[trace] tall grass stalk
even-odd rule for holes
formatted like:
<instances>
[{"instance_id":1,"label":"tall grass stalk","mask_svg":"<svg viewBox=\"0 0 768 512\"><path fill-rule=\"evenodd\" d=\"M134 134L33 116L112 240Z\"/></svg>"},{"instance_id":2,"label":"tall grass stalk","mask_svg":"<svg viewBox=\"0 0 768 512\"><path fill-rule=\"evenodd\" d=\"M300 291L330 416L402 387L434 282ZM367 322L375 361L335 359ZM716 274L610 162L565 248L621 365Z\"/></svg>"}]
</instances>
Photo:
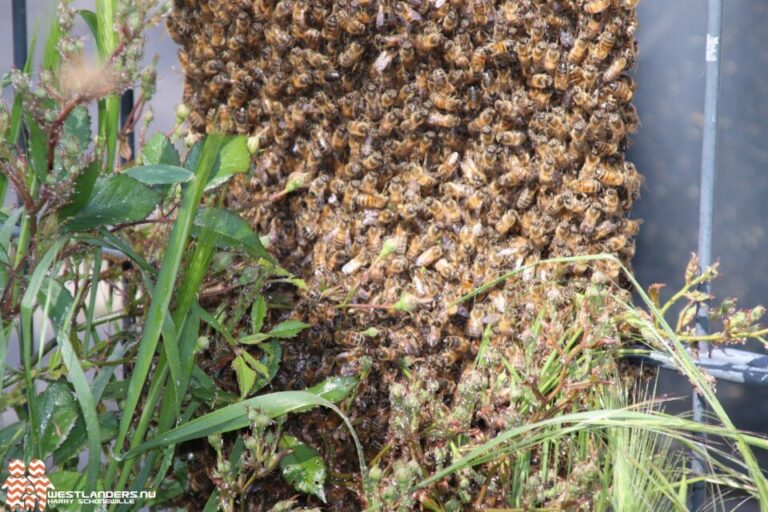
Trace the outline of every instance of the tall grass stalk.
<instances>
[{"instance_id":1,"label":"tall grass stalk","mask_svg":"<svg viewBox=\"0 0 768 512\"><path fill-rule=\"evenodd\" d=\"M116 454L109 466L105 481L108 488L113 484L119 456L122 452L124 443L149 372L173 293L183 257L188 243L194 218L207 182L224 141L223 135L211 134L206 140L194 179L187 184L178 216L168 242L167 249L154 291L143 332L122 415L115 445Z\"/></svg>"},{"instance_id":2,"label":"tall grass stalk","mask_svg":"<svg viewBox=\"0 0 768 512\"><path fill-rule=\"evenodd\" d=\"M624 418L632 428L654 429L678 440L685 441L687 446L701 452L696 440L687 439L678 433L682 431L693 433L712 433L733 441L748 473L762 510L768 510L768 483L752 451L753 446L764 448L766 440L738 431L714 393L711 383L697 366L683 343L633 275L619 259L609 254L588 255L547 259L514 269L483 285L457 300L457 304L473 298L522 273L541 265L583 262L608 261L618 265L631 283L650 313L649 317L631 304L624 304L628 318L641 330L642 340L654 349L670 356L679 370L691 381L723 426L719 427L671 417L664 417L662 422L657 415L638 416L634 413ZM466 466L492 460L499 453L488 455L486 450L498 447L522 435L552 422L564 426L578 418L585 422L565 428L579 430L589 425L606 422L611 423L613 414L624 415L621 411L603 410L567 415L505 432L493 440L474 450L457 462L420 483L417 488L430 484Z\"/></svg>"}]
</instances>

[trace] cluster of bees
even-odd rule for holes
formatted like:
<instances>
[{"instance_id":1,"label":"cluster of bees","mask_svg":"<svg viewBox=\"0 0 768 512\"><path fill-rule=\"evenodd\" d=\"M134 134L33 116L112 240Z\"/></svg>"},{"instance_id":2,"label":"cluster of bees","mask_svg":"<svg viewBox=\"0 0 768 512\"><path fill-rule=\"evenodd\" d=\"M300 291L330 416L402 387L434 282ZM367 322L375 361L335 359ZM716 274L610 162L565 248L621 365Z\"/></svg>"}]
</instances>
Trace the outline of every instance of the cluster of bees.
<instances>
[{"instance_id":1,"label":"cluster of bees","mask_svg":"<svg viewBox=\"0 0 768 512\"><path fill-rule=\"evenodd\" d=\"M503 287L470 303L454 305L458 298L510 269L547 258L608 252L630 260L639 222L626 218L643 182L636 168L622 157L638 119L631 102L635 85L628 73L636 61L636 0L177 0L169 24L186 77L184 100L193 113L188 118L193 131L220 130L260 137L255 173L234 188L228 199L261 233L268 233L281 263L309 283L295 312L313 324L303 343L289 343L277 385L294 388L312 384L329 373L358 373L362 355L373 360L373 373L350 413L360 425L373 426L361 434L373 451L389 436L386 423L387 390L404 361L431 368L448 398L463 365L471 360L487 327L494 343L508 343L521 326L508 290ZM587 278L596 266L603 277L618 278L619 269L607 262L565 265L551 274L535 273L533 279ZM406 311L392 307L405 297L410 301ZM395 249L382 258L381 251L386 244Z\"/></svg>"}]
</instances>

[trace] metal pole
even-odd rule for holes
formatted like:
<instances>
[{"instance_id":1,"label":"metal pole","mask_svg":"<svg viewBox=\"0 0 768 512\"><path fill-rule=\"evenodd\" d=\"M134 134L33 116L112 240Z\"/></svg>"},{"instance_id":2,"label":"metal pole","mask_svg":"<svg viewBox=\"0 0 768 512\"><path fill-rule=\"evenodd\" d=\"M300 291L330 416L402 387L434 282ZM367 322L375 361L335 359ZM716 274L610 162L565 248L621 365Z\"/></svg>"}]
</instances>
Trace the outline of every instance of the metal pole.
<instances>
[{"instance_id":1,"label":"metal pole","mask_svg":"<svg viewBox=\"0 0 768 512\"><path fill-rule=\"evenodd\" d=\"M128 119L134 107L134 89L128 89L123 94L121 98L121 126L125 126L129 119ZM135 159L135 140L134 131L130 130L127 134L127 142L134 159ZM127 163L123 159L122 164Z\"/></svg>"},{"instance_id":2,"label":"metal pole","mask_svg":"<svg viewBox=\"0 0 768 512\"><path fill-rule=\"evenodd\" d=\"M23 69L27 61L28 45L27 27L26 0L12 0L12 22L13 44L14 66L18 69Z\"/></svg>"},{"instance_id":3,"label":"metal pole","mask_svg":"<svg viewBox=\"0 0 768 512\"><path fill-rule=\"evenodd\" d=\"M128 89L123 94L121 98L121 126L125 127L134 108L134 89ZM124 273L121 278L122 297L124 307L127 307L132 299L131 294L131 286ZM136 153L134 132L132 129L127 132L127 143L131 153L131 159L136 159L135 151ZM134 322L134 318L126 316L122 321L122 329L126 331L130 330ZM130 262L126 260L123 264L123 268L125 271L125 265L130 265ZM127 163L125 159L121 158L121 162L123 165Z\"/></svg>"},{"instance_id":4,"label":"metal pole","mask_svg":"<svg viewBox=\"0 0 768 512\"><path fill-rule=\"evenodd\" d=\"M713 232L715 189L717 162L718 113L720 86L720 64L723 0L708 0L708 24L706 40L706 75L701 177L698 246L699 261L702 269L709 267L713 262ZM690 507L692 511L697 512L702 509L707 499L706 484L699 482L692 487ZM702 303L697 311L696 324L696 334L703 336L709 332L709 303ZM694 389L693 398L693 421L706 422L706 405ZM703 458L695 456L690 464L694 474L703 474L705 470ZM701 342L698 348L705 358L709 356L709 344ZM702 285L702 291L710 293L710 283Z\"/></svg>"}]
</instances>

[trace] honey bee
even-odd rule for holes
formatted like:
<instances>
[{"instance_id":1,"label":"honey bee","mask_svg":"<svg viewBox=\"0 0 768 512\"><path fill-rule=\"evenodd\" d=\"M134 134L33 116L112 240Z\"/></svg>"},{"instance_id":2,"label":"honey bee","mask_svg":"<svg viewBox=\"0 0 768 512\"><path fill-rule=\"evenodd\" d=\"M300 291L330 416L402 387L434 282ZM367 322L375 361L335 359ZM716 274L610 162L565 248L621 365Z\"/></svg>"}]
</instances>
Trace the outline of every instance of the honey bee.
<instances>
[{"instance_id":1,"label":"honey bee","mask_svg":"<svg viewBox=\"0 0 768 512\"><path fill-rule=\"evenodd\" d=\"M347 123L347 127L346 132L353 136L362 138L367 137L370 131L370 123L363 121L351 121Z\"/></svg>"},{"instance_id":2,"label":"honey bee","mask_svg":"<svg viewBox=\"0 0 768 512\"><path fill-rule=\"evenodd\" d=\"M440 355L440 361L444 366L449 367L454 365L464 360L471 353L471 345L468 339L461 336L448 336L442 341L446 348Z\"/></svg>"},{"instance_id":3,"label":"honey bee","mask_svg":"<svg viewBox=\"0 0 768 512\"><path fill-rule=\"evenodd\" d=\"M379 191L377 190L378 184L378 179L375 174L369 173L364 176L361 183L361 190L366 193L371 194L375 194Z\"/></svg>"},{"instance_id":4,"label":"honey bee","mask_svg":"<svg viewBox=\"0 0 768 512\"><path fill-rule=\"evenodd\" d=\"M216 48L223 48L226 44L226 35L225 30L223 25L219 23L213 23L210 28L211 28L211 33L209 43L211 47Z\"/></svg>"},{"instance_id":5,"label":"honey bee","mask_svg":"<svg viewBox=\"0 0 768 512\"><path fill-rule=\"evenodd\" d=\"M443 39L443 35L440 33L435 31L433 32L429 32L419 36L416 40L415 48L419 51L423 53L427 53L437 48L442 45Z\"/></svg>"},{"instance_id":6,"label":"honey bee","mask_svg":"<svg viewBox=\"0 0 768 512\"><path fill-rule=\"evenodd\" d=\"M434 267L437 272L445 279L451 280L455 279L456 275L456 267L449 262L447 258L441 258L435 262Z\"/></svg>"},{"instance_id":7,"label":"honey bee","mask_svg":"<svg viewBox=\"0 0 768 512\"><path fill-rule=\"evenodd\" d=\"M550 159L546 159L540 163L539 168L539 182L545 185L552 185L558 182L559 174L557 166L556 167L555 162Z\"/></svg>"},{"instance_id":8,"label":"honey bee","mask_svg":"<svg viewBox=\"0 0 768 512\"><path fill-rule=\"evenodd\" d=\"M606 59L613 49L616 42L616 35L612 31L606 30L600 34L595 50L594 56L597 61L602 61Z\"/></svg>"},{"instance_id":9,"label":"honey bee","mask_svg":"<svg viewBox=\"0 0 768 512\"><path fill-rule=\"evenodd\" d=\"M527 210L532 206L536 196L537 190L529 186L522 189L517 199L515 204L517 209L522 210Z\"/></svg>"},{"instance_id":10,"label":"honey bee","mask_svg":"<svg viewBox=\"0 0 768 512\"><path fill-rule=\"evenodd\" d=\"M453 32L457 28L459 24L459 17L458 12L454 9L449 9L443 17L441 25L444 32L448 34Z\"/></svg>"},{"instance_id":11,"label":"honey bee","mask_svg":"<svg viewBox=\"0 0 768 512\"><path fill-rule=\"evenodd\" d=\"M584 178L582 179L578 179L571 181L569 186L572 191L577 193L589 195L594 195L600 192L602 188L601 184L598 180L589 178Z\"/></svg>"},{"instance_id":12,"label":"honey bee","mask_svg":"<svg viewBox=\"0 0 768 512\"><path fill-rule=\"evenodd\" d=\"M346 330L339 330L334 333L334 342L338 345L353 348L358 348L364 346L366 343L366 336L361 332Z\"/></svg>"},{"instance_id":13,"label":"honey bee","mask_svg":"<svg viewBox=\"0 0 768 512\"><path fill-rule=\"evenodd\" d=\"M608 239L604 242L604 246L608 252L617 253L625 250L629 248L630 244L628 238L622 234L612 237Z\"/></svg>"},{"instance_id":14,"label":"honey bee","mask_svg":"<svg viewBox=\"0 0 768 512\"><path fill-rule=\"evenodd\" d=\"M341 29L338 18L333 14L325 17L322 33L322 37L330 41L336 41L340 38L341 34Z\"/></svg>"},{"instance_id":15,"label":"honey bee","mask_svg":"<svg viewBox=\"0 0 768 512\"><path fill-rule=\"evenodd\" d=\"M495 227L496 232L501 235L505 235L511 231L515 226L518 222L518 217L517 213L513 210L509 210L503 214L498 222Z\"/></svg>"},{"instance_id":16,"label":"honey bee","mask_svg":"<svg viewBox=\"0 0 768 512\"><path fill-rule=\"evenodd\" d=\"M611 220L607 219L599 223L594 230L593 237L594 240L600 240L610 235L615 232L619 228L619 224Z\"/></svg>"},{"instance_id":17,"label":"honey bee","mask_svg":"<svg viewBox=\"0 0 768 512\"><path fill-rule=\"evenodd\" d=\"M550 74L554 73L557 68L560 61L560 50L557 44L551 44L548 48L545 54L543 64L545 70Z\"/></svg>"},{"instance_id":18,"label":"honey bee","mask_svg":"<svg viewBox=\"0 0 768 512\"><path fill-rule=\"evenodd\" d=\"M595 176L601 183L607 186L613 187L617 187L622 186L624 182L624 178L623 174L619 171L613 168L609 168L608 166L600 166L597 170Z\"/></svg>"},{"instance_id":19,"label":"honey bee","mask_svg":"<svg viewBox=\"0 0 768 512\"><path fill-rule=\"evenodd\" d=\"M481 108L482 104L481 96L477 88L471 85L468 90L467 97L467 109L470 113L478 110Z\"/></svg>"},{"instance_id":20,"label":"honey bee","mask_svg":"<svg viewBox=\"0 0 768 512\"><path fill-rule=\"evenodd\" d=\"M443 254L443 248L439 245L435 245L424 251L416 258L415 263L416 267L427 267L431 265L440 258L441 258Z\"/></svg>"},{"instance_id":21,"label":"honey bee","mask_svg":"<svg viewBox=\"0 0 768 512\"><path fill-rule=\"evenodd\" d=\"M489 324L494 327L487 357L519 356L500 339L527 330L543 302L558 305L571 301L581 280L565 279L565 272L592 277L595 283L619 275L616 266L592 264L538 267L456 307L452 302L512 268L558 256L611 252L626 260L631 256L640 221L625 219L642 186L642 177L623 157L628 135L639 123L632 101L635 87L627 72L635 63L636 0L383 0L231 0L175 0L169 23L170 36L180 44L179 61L185 74L184 101L192 112L186 121L194 134L218 128L260 137L252 176L239 178L229 198L253 227L267 234L277 256L306 279L310 292L302 291L294 312L315 325L306 344L284 346L284 367L274 382L275 390L305 387L333 373L360 374L363 357L370 357L375 378L361 380L360 396L345 403L351 416L362 422L366 446L378 452L389 437L387 389L395 380L435 387L435 404L452 401L451 390L442 382L455 382ZM357 306L395 304L407 292L425 302L409 314L396 315L384 307L351 309L342 313L335 307L355 285ZM252 199L279 193L297 172L307 176L306 187L278 201L252 203ZM373 265L376 255L391 244L395 251ZM371 427L374 405L381 408L379 427ZM382 331L373 338L362 334L370 326ZM424 438L426 451L436 442ZM538 285L545 278L559 284ZM413 380L399 376L406 368ZM391 454L381 463L391 465Z\"/></svg>"},{"instance_id":22,"label":"honey bee","mask_svg":"<svg viewBox=\"0 0 768 512\"><path fill-rule=\"evenodd\" d=\"M443 216L448 224L458 224L462 219L462 212L460 207L457 201L453 198L449 198L443 201Z\"/></svg>"},{"instance_id":23,"label":"honey bee","mask_svg":"<svg viewBox=\"0 0 768 512\"><path fill-rule=\"evenodd\" d=\"M483 47L476 48L471 57L470 62L470 68L473 73L477 75L483 72L485 68L488 56L489 56L489 51L487 47L483 46Z\"/></svg>"},{"instance_id":24,"label":"honey bee","mask_svg":"<svg viewBox=\"0 0 768 512\"><path fill-rule=\"evenodd\" d=\"M465 205L467 209L471 211L476 212L482 209L485 203L486 199L486 195L482 190L477 190L466 199Z\"/></svg>"},{"instance_id":25,"label":"honey bee","mask_svg":"<svg viewBox=\"0 0 768 512\"><path fill-rule=\"evenodd\" d=\"M638 219L623 219L621 222L621 230L623 234L630 237L638 234L640 229L640 225L642 224L642 220Z\"/></svg>"},{"instance_id":26,"label":"honey bee","mask_svg":"<svg viewBox=\"0 0 768 512\"><path fill-rule=\"evenodd\" d=\"M596 227L597 223L600 220L602 211L596 207L591 207L586 210L583 220L580 225L580 231L587 235L591 235L594 231Z\"/></svg>"},{"instance_id":27,"label":"honey bee","mask_svg":"<svg viewBox=\"0 0 768 512\"><path fill-rule=\"evenodd\" d=\"M610 82L607 86L608 90L612 93L613 97L620 102L627 103L632 100L634 92L634 85L629 77L623 77L619 80Z\"/></svg>"},{"instance_id":28,"label":"honey bee","mask_svg":"<svg viewBox=\"0 0 768 512\"><path fill-rule=\"evenodd\" d=\"M535 88L528 91L528 96L537 109L544 109L549 106L552 95L552 90L535 89Z\"/></svg>"},{"instance_id":29,"label":"honey bee","mask_svg":"<svg viewBox=\"0 0 768 512\"><path fill-rule=\"evenodd\" d=\"M405 257L400 256L396 256L389 261L387 265L386 272L389 276L400 274L408 270L409 266L408 261Z\"/></svg>"},{"instance_id":30,"label":"honey bee","mask_svg":"<svg viewBox=\"0 0 768 512\"><path fill-rule=\"evenodd\" d=\"M554 85L555 89L559 91L564 91L568 89L569 83L569 74L568 67L565 61L563 61L558 64L554 80Z\"/></svg>"},{"instance_id":31,"label":"honey bee","mask_svg":"<svg viewBox=\"0 0 768 512\"><path fill-rule=\"evenodd\" d=\"M603 80L606 84L617 80L628 65L628 61L626 57L622 55L616 58L605 71L603 75Z\"/></svg>"},{"instance_id":32,"label":"honey bee","mask_svg":"<svg viewBox=\"0 0 768 512\"><path fill-rule=\"evenodd\" d=\"M490 108L487 108L480 113L476 118L469 122L467 128L472 132L479 132L486 126L490 126L493 120L494 116L494 110Z\"/></svg>"},{"instance_id":33,"label":"honey bee","mask_svg":"<svg viewBox=\"0 0 768 512\"><path fill-rule=\"evenodd\" d=\"M484 310L477 304L472 310L466 324L465 329L466 335L471 338L481 338L483 331L483 326Z\"/></svg>"},{"instance_id":34,"label":"honey bee","mask_svg":"<svg viewBox=\"0 0 768 512\"><path fill-rule=\"evenodd\" d=\"M474 23L479 26L483 26L489 23L491 12L493 8L492 5L488 5L488 0L471 0L470 5Z\"/></svg>"},{"instance_id":35,"label":"honey bee","mask_svg":"<svg viewBox=\"0 0 768 512\"><path fill-rule=\"evenodd\" d=\"M343 68L350 68L356 65L361 59L365 50L363 46L355 40L338 56L338 63Z\"/></svg>"},{"instance_id":36,"label":"honey bee","mask_svg":"<svg viewBox=\"0 0 768 512\"><path fill-rule=\"evenodd\" d=\"M461 102L455 97L439 93L434 93L429 97L434 106L441 110L444 110L450 112L455 112L459 110L461 106Z\"/></svg>"},{"instance_id":37,"label":"honey bee","mask_svg":"<svg viewBox=\"0 0 768 512\"><path fill-rule=\"evenodd\" d=\"M540 19L536 19L533 23L530 33L530 40L532 45L536 45L543 40L546 34L547 27L544 21Z\"/></svg>"},{"instance_id":38,"label":"honey bee","mask_svg":"<svg viewBox=\"0 0 768 512\"><path fill-rule=\"evenodd\" d=\"M589 49L589 44L586 38L579 37L575 41L573 46L569 52L567 59L569 63L573 65L580 65L586 56Z\"/></svg>"},{"instance_id":39,"label":"honey bee","mask_svg":"<svg viewBox=\"0 0 768 512\"><path fill-rule=\"evenodd\" d=\"M584 5L584 11L590 14L599 14L609 8L611 4L611 0L588 0Z\"/></svg>"},{"instance_id":40,"label":"honey bee","mask_svg":"<svg viewBox=\"0 0 768 512\"><path fill-rule=\"evenodd\" d=\"M433 111L429 114L428 119L428 124L436 127L449 129L457 127L461 123L461 119L457 116Z\"/></svg>"},{"instance_id":41,"label":"honey bee","mask_svg":"<svg viewBox=\"0 0 768 512\"><path fill-rule=\"evenodd\" d=\"M529 41L523 40L517 44L516 50L517 52L518 61L523 72L525 75L527 71L531 66L532 60L532 46Z\"/></svg>"},{"instance_id":42,"label":"honey bee","mask_svg":"<svg viewBox=\"0 0 768 512\"><path fill-rule=\"evenodd\" d=\"M516 147L522 146L527 138L525 133L521 131L504 131L496 134L495 139L497 143L507 146Z\"/></svg>"},{"instance_id":43,"label":"honey bee","mask_svg":"<svg viewBox=\"0 0 768 512\"><path fill-rule=\"evenodd\" d=\"M362 161L362 165L365 170L370 171L375 171L381 168L384 163L384 157L379 151L375 151L372 153Z\"/></svg>"},{"instance_id":44,"label":"honey bee","mask_svg":"<svg viewBox=\"0 0 768 512\"><path fill-rule=\"evenodd\" d=\"M444 56L447 62L459 68L465 68L470 65L470 61L461 46L452 40L449 40L444 43Z\"/></svg>"},{"instance_id":45,"label":"honey bee","mask_svg":"<svg viewBox=\"0 0 768 512\"><path fill-rule=\"evenodd\" d=\"M354 196L354 203L363 208L370 209L380 209L385 207L388 201L388 197L387 196L372 194L361 193Z\"/></svg>"},{"instance_id":46,"label":"honey bee","mask_svg":"<svg viewBox=\"0 0 768 512\"><path fill-rule=\"evenodd\" d=\"M411 24L421 21L422 19L421 15L407 3L403 1L398 1L394 7L394 13L399 17L406 23Z\"/></svg>"},{"instance_id":47,"label":"honey bee","mask_svg":"<svg viewBox=\"0 0 768 512\"><path fill-rule=\"evenodd\" d=\"M546 53L548 49L548 45L545 41L541 41L533 46L532 52L531 54L532 58L533 66L536 70L540 70L543 68L543 64Z\"/></svg>"},{"instance_id":48,"label":"honey bee","mask_svg":"<svg viewBox=\"0 0 768 512\"><path fill-rule=\"evenodd\" d=\"M579 177L582 179L588 179L595 178L601 161L599 157L593 153L589 152L586 157L583 165L579 173Z\"/></svg>"},{"instance_id":49,"label":"honey bee","mask_svg":"<svg viewBox=\"0 0 768 512\"><path fill-rule=\"evenodd\" d=\"M198 132L205 130L206 124L206 118L199 111L195 110L190 113L188 118L188 122L193 129Z\"/></svg>"},{"instance_id":50,"label":"honey bee","mask_svg":"<svg viewBox=\"0 0 768 512\"><path fill-rule=\"evenodd\" d=\"M601 198L601 205L604 211L608 214L616 214L620 212L621 206L621 201L617 191L609 188L605 192Z\"/></svg>"},{"instance_id":51,"label":"honey bee","mask_svg":"<svg viewBox=\"0 0 768 512\"><path fill-rule=\"evenodd\" d=\"M241 108L236 110L234 114L234 123L235 129L238 134L247 134L249 129L247 112L245 108Z\"/></svg>"},{"instance_id":52,"label":"honey bee","mask_svg":"<svg viewBox=\"0 0 768 512\"><path fill-rule=\"evenodd\" d=\"M491 45L488 54L493 57L497 57L504 56L508 55L516 51L516 46L514 41L510 39L502 39Z\"/></svg>"}]
</instances>

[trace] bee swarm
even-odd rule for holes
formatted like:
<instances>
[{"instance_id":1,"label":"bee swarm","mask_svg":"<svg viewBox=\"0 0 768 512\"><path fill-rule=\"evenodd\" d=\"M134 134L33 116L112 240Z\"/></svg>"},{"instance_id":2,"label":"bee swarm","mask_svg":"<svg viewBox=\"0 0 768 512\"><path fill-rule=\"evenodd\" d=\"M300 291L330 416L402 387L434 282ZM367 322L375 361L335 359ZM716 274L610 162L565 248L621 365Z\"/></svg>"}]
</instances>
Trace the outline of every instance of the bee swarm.
<instances>
[{"instance_id":1,"label":"bee swarm","mask_svg":"<svg viewBox=\"0 0 768 512\"><path fill-rule=\"evenodd\" d=\"M471 366L486 327L493 347L509 346L531 319L530 298L511 283L459 306L453 303L478 286L514 268L546 258L608 252L630 260L639 223L626 218L643 181L633 165L624 160L627 138L639 123L631 102L635 83L626 73L636 64L636 0L397 0L177 1L169 23L186 75L184 100L192 112L188 121L195 132L217 129L260 137L255 173L232 189L229 200L260 232L269 234L273 250L282 264L308 282L295 314L314 325L302 341L288 344L276 387L299 389L333 373L360 374L360 357L370 358L372 369L350 411L372 456L398 433L385 412L392 405L391 383L408 381L398 369L405 363L439 384L434 394L448 405L460 376ZM568 288L595 277L616 279L620 270L609 262L541 267L524 275L530 284L557 281L553 288L566 297Z\"/></svg>"}]
</instances>

